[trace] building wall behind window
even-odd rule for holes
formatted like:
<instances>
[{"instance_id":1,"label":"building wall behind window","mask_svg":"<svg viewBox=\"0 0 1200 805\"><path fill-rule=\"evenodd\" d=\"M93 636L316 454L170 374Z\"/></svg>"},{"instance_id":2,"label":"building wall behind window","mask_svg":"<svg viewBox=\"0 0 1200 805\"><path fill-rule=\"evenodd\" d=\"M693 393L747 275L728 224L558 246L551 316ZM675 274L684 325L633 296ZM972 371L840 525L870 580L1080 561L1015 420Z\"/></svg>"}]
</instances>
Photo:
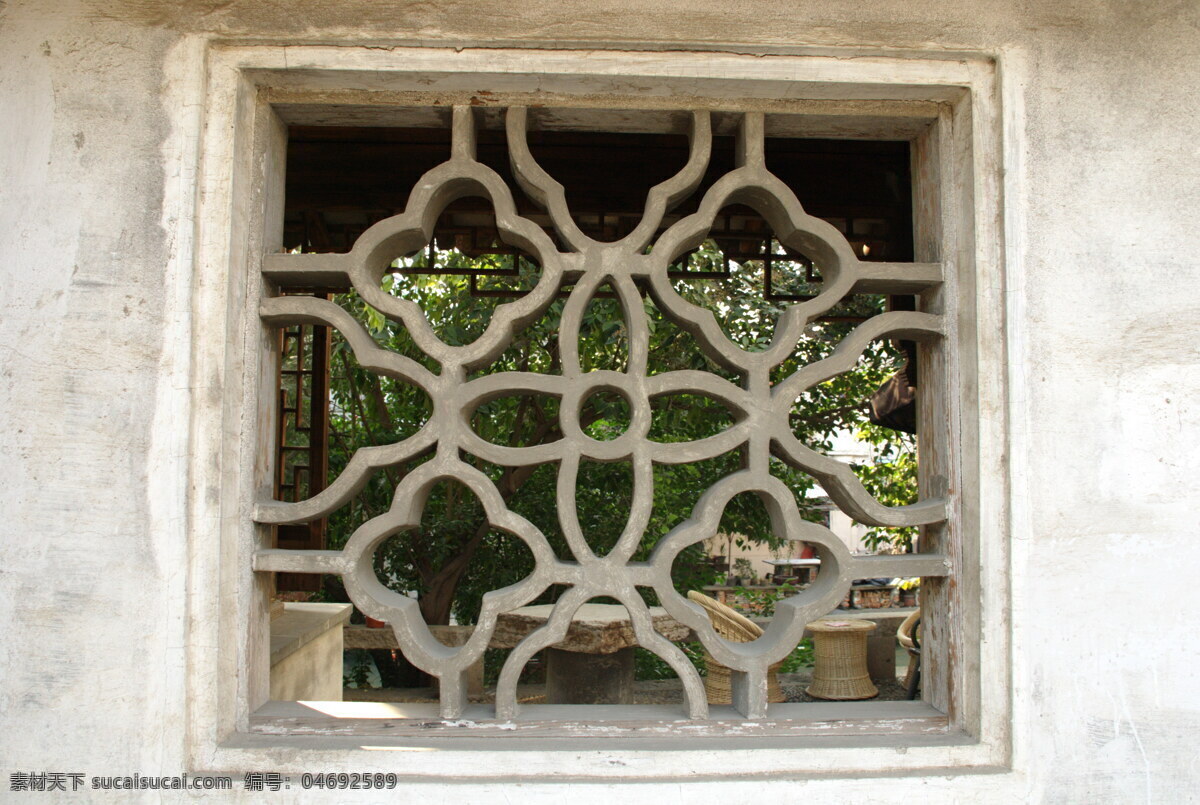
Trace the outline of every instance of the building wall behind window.
<instances>
[{"instance_id":1,"label":"building wall behind window","mask_svg":"<svg viewBox=\"0 0 1200 805\"><path fill-rule=\"evenodd\" d=\"M693 0L548 0L417 3L336 0L282 5L257 2L10 2L0 4L0 329L0 617L5 625L0 696L0 773L59 771L91 775L174 774L186 769L184 664L187 638L186 509L189 496L220 494L186 485L187 417L176 390L187 384L189 345L167 337L167 326L189 313L192 224L194 149L200 110L191 103L204 77L185 56L201 37L340 44L471 44L709 47L745 51L789 47L988 52L999 57L1004 101L1011 405L993 415L1011 418L1014 768L1002 774L906 778L643 785L621 794L646 799L803 796L808 801L900 800L1002 802L1177 801L1198 789L1196 669L1200 664L1190 583L1200 577L1194 490L1200 471L1200 259L1200 167L1195 129L1200 116L1200 7L1194 3L804 2ZM436 801L483 801L503 790L432 785L414 788ZM563 791L541 784L520 789L527 802L561 802ZM603 786L574 786L572 798L611 798Z\"/></svg>"}]
</instances>

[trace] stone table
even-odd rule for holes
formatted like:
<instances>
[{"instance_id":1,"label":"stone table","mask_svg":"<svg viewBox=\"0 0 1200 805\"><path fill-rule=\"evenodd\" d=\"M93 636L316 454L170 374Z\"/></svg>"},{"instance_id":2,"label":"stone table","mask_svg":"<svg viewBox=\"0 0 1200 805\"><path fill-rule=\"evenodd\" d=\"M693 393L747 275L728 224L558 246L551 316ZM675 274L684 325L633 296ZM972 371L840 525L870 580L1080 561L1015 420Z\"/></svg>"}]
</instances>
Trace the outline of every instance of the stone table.
<instances>
[{"instance_id":1,"label":"stone table","mask_svg":"<svg viewBox=\"0 0 1200 805\"><path fill-rule=\"evenodd\" d=\"M637 644L629 614L623 605L585 604L577 610L564 640L546 650L547 702L554 704L615 704L631 702L634 679L634 648ZM523 607L500 616L490 646L496 648L512 648L549 618L553 604ZM655 631L674 642L686 640L691 634L689 627L676 621L661 607L650 607Z\"/></svg>"}]
</instances>

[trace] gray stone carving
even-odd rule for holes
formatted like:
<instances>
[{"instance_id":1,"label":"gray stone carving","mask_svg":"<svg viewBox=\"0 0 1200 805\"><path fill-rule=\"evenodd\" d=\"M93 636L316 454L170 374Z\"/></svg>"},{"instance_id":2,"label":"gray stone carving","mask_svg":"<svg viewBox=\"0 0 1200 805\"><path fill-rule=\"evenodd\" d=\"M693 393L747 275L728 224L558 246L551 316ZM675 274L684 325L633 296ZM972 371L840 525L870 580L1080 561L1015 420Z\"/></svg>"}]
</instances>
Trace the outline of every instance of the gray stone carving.
<instances>
[{"instance_id":1,"label":"gray stone carving","mask_svg":"<svg viewBox=\"0 0 1200 805\"><path fill-rule=\"evenodd\" d=\"M681 677L689 718L707 718L707 703L700 678L681 650L657 632L637 587L653 588L670 617L694 631L715 659L733 670L734 704L747 719L766 716L766 669L793 651L807 623L836 607L856 577L950 575L949 563L943 555L853 557L831 531L802 519L791 491L768 471L771 455L815 476L841 510L863 523L890 526L932 524L946 519L947 499L930 498L908 507L887 508L870 496L848 466L801 445L788 426L788 411L806 389L852 367L869 341L887 336L929 341L941 337L941 317L923 313L890 311L864 322L828 356L772 386L769 371L793 353L806 325L856 288L912 290L938 282L937 266L892 264L883 277L878 266L861 264L842 235L826 222L808 215L789 188L765 169L764 118L760 112L743 115L734 168L707 191L697 211L671 225L645 253L667 210L697 188L708 164L712 136L707 111L692 114L689 161L677 175L650 190L641 224L619 243L596 242L582 233L570 216L563 187L537 164L526 145L527 110L510 107L506 119L511 164L522 190L546 208L568 251L560 252L541 227L517 215L510 187L475 158L475 119L469 106L453 109L451 158L426 174L413 190L406 211L371 227L347 254L267 255L263 275L281 285L333 286L348 279L367 302L408 329L417 345L441 365L438 374L377 346L363 327L331 301L292 296L264 299L260 315L268 326L305 321L338 328L364 367L422 388L432 401L433 413L420 432L397 444L360 449L339 478L320 494L302 502L259 501L254 518L261 524L301 523L327 514L350 500L376 471L433 450L433 458L403 477L388 512L361 525L341 551L258 550L254 570L341 574L352 599L364 613L389 623L408 660L441 680L441 713L455 719L466 702L466 672L490 644L498 615L528 604L551 584L569 585L546 623L516 644L500 674L495 716L509 720L517 713L516 684L521 668L535 652L563 641L576 609L597 596L610 596L628 608L638 644L662 657ZM485 594L477 627L463 646L450 648L433 637L414 600L383 587L372 569L373 552L389 535L417 526L432 486L447 478L462 483L479 497L491 526L521 538L534 554L536 569L520 583ZM439 340L418 305L383 292L380 282L395 258L428 244L437 217L453 201L470 194L491 200L501 238L533 255L542 268L538 284L522 298L496 308L486 332L469 345L451 346ZM763 637L737 645L719 638L702 610L675 591L669 572L681 549L714 535L728 500L747 491L764 500L776 535L817 545L823 568L814 586L780 604ZM711 311L692 305L677 294L667 277L669 263L702 243L722 206L747 204L766 218L780 242L810 256L821 266L821 294L785 310L766 349L748 353L726 338ZM706 490L688 519L662 539L647 562L631 561L651 514L654 463L685 463L713 457L744 445L747 466ZM575 561L559 561L539 529L507 508L491 480L459 458L462 451L501 465L558 464L558 514ZM629 522L614 548L601 558L590 549L575 512L576 477L581 460L631 462L635 478ZM470 429L471 414L485 401L522 392L558 396L563 438L551 444L517 447L490 444ZM509 371L466 380L501 354L518 331L546 311L563 281L574 283L560 323L561 376ZM657 443L648 439L651 398L678 393L706 394L733 411L736 423L718 435L689 443ZM708 357L743 376L741 387L706 372L679 371L648 375L649 331L639 283L664 313L691 334ZM581 370L577 345L581 318L598 289L613 288L627 324L630 355L624 372ZM611 441L596 441L583 432L578 417L588 397L600 391L617 392L630 403L629 429Z\"/></svg>"}]
</instances>

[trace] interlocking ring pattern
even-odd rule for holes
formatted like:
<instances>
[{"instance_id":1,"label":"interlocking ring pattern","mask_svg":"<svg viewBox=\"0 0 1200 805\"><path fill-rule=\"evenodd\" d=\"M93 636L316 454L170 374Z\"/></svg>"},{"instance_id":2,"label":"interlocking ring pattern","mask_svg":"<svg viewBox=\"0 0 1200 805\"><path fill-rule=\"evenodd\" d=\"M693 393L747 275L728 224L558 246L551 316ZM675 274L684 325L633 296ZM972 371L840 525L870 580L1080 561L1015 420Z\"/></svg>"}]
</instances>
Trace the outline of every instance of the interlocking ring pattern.
<instances>
[{"instance_id":1,"label":"interlocking ring pattern","mask_svg":"<svg viewBox=\"0 0 1200 805\"><path fill-rule=\"evenodd\" d=\"M563 639L577 607L596 596L614 597L628 609L638 643L668 661L683 683L688 716L698 720L709 714L701 679L682 651L656 632L637 586L652 587L669 614L692 629L715 659L733 669L734 704L747 719L766 715L766 668L788 655L802 637L805 623L835 608L855 578L898 575L948 575L943 556L853 557L830 530L801 519L792 492L767 470L770 454L814 476L843 511L863 523L893 527L944 521L948 504L941 497L891 509L872 498L848 467L801 444L788 426L788 412L803 391L851 368L870 341L887 336L929 340L941 336L941 317L917 312L887 312L862 323L828 356L772 386L768 372L793 353L806 325L850 293L863 270L845 238L829 224L806 213L792 191L764 167L764 116L746 113L738 137L737 166L708 189L697 211L671 225L645 253L667 210L697 188L708 165L712 137L708 112L692 113L688 162L678 174L650 190L640 225L620 242L602 243L585 236L570 217L563 187L539 166L527 148L525 108L508 108L506 122L512 169L523 190L546 209L568 251L560 252L542 228L517 214L511 191L497 174L475 159L475 117L468 106L453 110L451 158L421 177L403 213L379 222L361 236L348 254L270 255L265 263L277 271L348 278L366 302L407 328L418 347L441 364L440 374L378 346L360 324L331 301L293 296L264 299L260 315L266 324L310 323L336 327L364 368L416 385L433 401L433 413L420 432L398 443L360 449L337 480L318 495L301 502L260 501L254 518L263 525L302 522L326 515L356 495L374 471L434 450L433 458L405 476L398 486L390 510L360 526L341 551L259 550L255 570L341 574L351 599L364 613L389 623L409 660L441 681L441 711L445 718L459 717L466 701L464 673L486 650L499 614L527 604L552 584L569 585L546 623L513 649L499 677L495 716L510 719L517 713L516 684L521 668L536 652ZM462 647L446 647L433 637L414 600L385 588L372 571L373 552L392 534L417 526L431 489L445 478L462 483L479 497L491 526L522 538L536 559L535 571L520 583L485 594L476 630ZM497 307L484 334L468 345L449 346L438 338L418 305L383 292L379 282L395 258L428 244L438 215L454 200L471 194L491 200L501 238L533 255L543 270L535 287L522 298ZM733 644L717 636L704 612L675 591L669 573L679 551L716 533L725 505L743 491L755 493L765 502L776 535L817 545L823 568L815 585L782 603L763 637L749 644ZM677 294L666 274L672 261L702 243L722 206L746 204L765 217L780 242L817 260L824 282L819 296L789 308L779 317L772 342L763 351L747 352L726 338L711 311L692 305ZM647 562L630 562L651 514L654 463L696 462L717 456L745 445L748 465L705 491L688 519L665 536ZM600 558L589 548L575 513L576 479L581 459L630 461L634 473L633 502L627 526L612 551ZM538 528L508 509L490 479L460 459L460 450L506 467L556 462L559 517L575 562L560 561ZM523 448L485 442L469 427L472 412L489 399L523 392L559 396L562 440ZM561 375L503 371L468 381L468 374L498 358L519 331L548 309L565 278L574 282L560 322ZM646 286L660 309L693 336L707 356L745 377L742 387L703 371L648 374L649 327L636 279ZM736 423L720 434L693 442L661 444L648 439L651 398L680 392L707 395L735 412ZM580 320L598 288L612 287L628 324L629 354L626 371L581 371L578 350ZM613 441L596 441L582 431L577 417L590 394L617 390L631 405L631 426Z\"/></svg>"}]
</instances>

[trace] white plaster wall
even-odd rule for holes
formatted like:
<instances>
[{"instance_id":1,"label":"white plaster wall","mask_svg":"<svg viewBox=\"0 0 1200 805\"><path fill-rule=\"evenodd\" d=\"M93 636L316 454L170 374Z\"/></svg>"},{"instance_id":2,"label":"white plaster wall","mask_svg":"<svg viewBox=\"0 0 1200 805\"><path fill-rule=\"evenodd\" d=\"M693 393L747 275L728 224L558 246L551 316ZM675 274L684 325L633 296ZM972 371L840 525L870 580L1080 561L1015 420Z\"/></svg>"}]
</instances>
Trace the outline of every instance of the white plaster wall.
<instances>
[{"instance_id":1,"label":"white plaster wall","mask_svg":"<svg viewBox=\"0 0 1200 805\"><path fill-rule=\"evenodd\" d=\"M843 543L853 552L869 552L863 541L868 529L840 511L835 509L829 513L829 529L840 537Z\"/></svg>"},{"instance_id":2,"label":"white plaster wall","mask_svg":"<svg viewBox=\"0 0 1200 805\"><path fill-rule=\"evenodd\" d=\"M634 43L881 48L982 51L999 55L1008 130L1006 176L1013 497L1013 769L1005 773L923 778L829 779L571 786L572 801L728 802L746 800L984 802L1187 802L1200 798L1200 649L1184 582L1200 577L1195 510L1200 438L1200 138L1200 5L1184 2L1012 2L676 0L484 0L440 2L202 0L182 3L151 0L0 1L0 426L0 670L0 788L14 771L171 774L185 770L185 621L189 592L185 566L186 412L175 407L188 376L186 344L168 341L166 324L187 315L191 148L202 74L166 75L167 53L189 33L284 42L389 43L517 41L523 44ZM563 801L561 787L510 783L494 786L414 785L405 796L418 802Z\"/></svg>"}]
</instances>

